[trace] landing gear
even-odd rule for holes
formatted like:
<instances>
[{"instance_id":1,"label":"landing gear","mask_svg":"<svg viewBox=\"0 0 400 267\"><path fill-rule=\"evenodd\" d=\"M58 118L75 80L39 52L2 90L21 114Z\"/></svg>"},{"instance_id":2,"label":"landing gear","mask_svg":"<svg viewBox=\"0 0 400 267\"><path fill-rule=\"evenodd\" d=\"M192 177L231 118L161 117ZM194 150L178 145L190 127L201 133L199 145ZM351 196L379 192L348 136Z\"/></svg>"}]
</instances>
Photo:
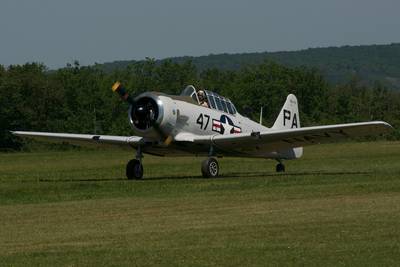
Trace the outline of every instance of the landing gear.
<instances>
[{"instance_id":1,"label":"landing gear","mask_svg":"<svg viewBox=\"0 0 400 267\"><path fill-rule=\"evenodd\" d=\"M128 179L142 179L143 175L143 166L140 161L136 159L133 159L129 161L126 167L126 175Z\"/></svg>"},{"instance_id":2,"label":"landing gear","mask_svg":"<svg viewBox=\"0 0 400 267\"><path fill-rule=\"evenodd\" d=\"M141 162L141 161L143 157L140 146L137 149L136 158L129 161L126 167L126 175L129 180L136 179L142 179L143 175L143 166Z\"/></svg>"},{"instance_id":3,"label":"landing gear","mask_svg":"<svg viewBox=\"0 0 400 267\"><path fill-rule=\"evenodd\" d=\"M201 170L202 172L203 177L208 178L213 178L218 176L219 170L219 166L217 160L214 158L210 157L202 162Z\"/></svg>"},{"instance_id":4,"label":"landing gear","mask_svg":"<svg viewBox=\"0 0 400 267\"><path fill-rule=\"evenodd\" d=\"M285 165L281 162L279 162L276 166L276 172L285 172Z\"/></svg>"}]
</instances>

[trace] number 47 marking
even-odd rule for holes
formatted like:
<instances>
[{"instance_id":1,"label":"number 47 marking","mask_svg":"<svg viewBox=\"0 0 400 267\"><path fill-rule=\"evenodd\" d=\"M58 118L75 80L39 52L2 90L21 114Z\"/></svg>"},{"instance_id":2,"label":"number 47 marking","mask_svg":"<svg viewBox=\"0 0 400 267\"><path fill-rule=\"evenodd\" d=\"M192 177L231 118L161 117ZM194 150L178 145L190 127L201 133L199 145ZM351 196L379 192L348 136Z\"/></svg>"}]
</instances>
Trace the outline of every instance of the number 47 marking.
<instances>
[{"instance_id":1,"label":"number 47 marking","mask_svg":"<svg viewBox=\"0 0 400 267\"><path fill-rule=\"evenodd\" d=\"M200 125L200 129L205 130L208 126L210 118L210 116L205 114L200 114L196 122L196 123ZM205 125L204 122L204 116L206 119Z\"/></svg>"}]
</instances>

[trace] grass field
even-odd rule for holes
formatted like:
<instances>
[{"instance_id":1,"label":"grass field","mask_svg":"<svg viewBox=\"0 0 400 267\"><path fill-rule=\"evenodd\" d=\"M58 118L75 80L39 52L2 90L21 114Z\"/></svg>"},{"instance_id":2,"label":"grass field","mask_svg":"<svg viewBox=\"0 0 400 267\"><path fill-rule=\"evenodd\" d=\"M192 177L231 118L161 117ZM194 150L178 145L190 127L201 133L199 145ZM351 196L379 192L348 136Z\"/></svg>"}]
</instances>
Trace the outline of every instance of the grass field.
<instances>
[{"instance_id":1,"label":"grass field","mask_svg":"<svg viewBox=\"0 0 400 267\"><path fill-rule=\"evenodd\" d=\"M134 154L115 150L0 154L0 266L145 266L163 265L176 266L263 266L267 265L370 266L398 265L400 261L400 142L335 144L307 147L303 159L286 162L286 174L274 173L275 162L264 160L220 158L221 177L216 179L204 179L200 177L200 158L145 158L145 179L141 181L126 181L124 173L125 164Z\"/></svg>"}]
</instances>

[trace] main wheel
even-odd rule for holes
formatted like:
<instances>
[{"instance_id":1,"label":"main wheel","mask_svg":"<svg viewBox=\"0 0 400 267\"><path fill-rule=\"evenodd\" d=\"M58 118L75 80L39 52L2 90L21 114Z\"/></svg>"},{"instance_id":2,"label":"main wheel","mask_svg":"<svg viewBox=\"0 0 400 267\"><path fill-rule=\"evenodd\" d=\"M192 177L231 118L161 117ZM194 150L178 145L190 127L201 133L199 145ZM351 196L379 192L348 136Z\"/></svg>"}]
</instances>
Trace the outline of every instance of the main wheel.
<instances>
[{"instance_id":1,"label":"main wheel","mask_svg":"<svg viewBox=\"0 0 400 267\"><path fill-rule=\"evenodd\" d=\"M285 172L285 168L284 164L280 163L279 162L276 166L276 172Z\"/></svg>"},{"instance_id":2,"label":"main wheel","mask_svg":"<svg viewBox=\"0 0 400 267\"><path fill-rule=\"evenodd\" d=\"M219 166L217 160L214 158L209 158L205 160L202 163L201 169L203 177L208 178L213 178L218 176L219 170Z\"/></svg>"},{"instance_id":3,"label":"main wheel","mask_svg":"<svg viewBox=\"0 0 400 267\"><path fill-rule=\"evenodd\" d=\"M141 179L143 176L143 166L140 161L136 159L133 159L129 161L126 167L126 175L128 179Z\"/></svg>"}]
</instances>

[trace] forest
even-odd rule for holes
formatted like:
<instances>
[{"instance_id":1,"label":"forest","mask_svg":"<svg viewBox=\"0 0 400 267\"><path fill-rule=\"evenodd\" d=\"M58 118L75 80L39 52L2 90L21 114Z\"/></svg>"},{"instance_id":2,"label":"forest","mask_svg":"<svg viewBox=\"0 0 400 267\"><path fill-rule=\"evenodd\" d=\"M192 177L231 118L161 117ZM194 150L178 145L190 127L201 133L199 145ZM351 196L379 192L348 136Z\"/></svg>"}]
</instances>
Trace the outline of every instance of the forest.
<instances>
[{"instance_id":1,"label":"forest","mask_svg":"<svg viewBox=\"0 0 400 267\"><path fill-rule=\"evenodd\" d=\"M287 94L292 93L298 97L302 126L364 121L373 120L384 120L390 123L396 128L400 125L400 91L389 88L378 81L371 85L366 85L355 76L344 84L333 84L328 82L319 70L307 66L289 67L267 60L259 64L247 65L235 70L212 68L199 70L191 60L177 63L167 59L160 63L153 59L147 59L143 61L134 62L125 67L106 71L102 65L80 66L79 61L56 70L49 70L44 64L30 63L5 67L0 65L0 150L5 151L27 149L23 142L10 134L8 130L23 130L56 132L110 134L115 135L134 135L128 123L126 104L113 94L109 87L116 81L121 81L133 96L145 91L159 91L169 94L179 94L189 83L196 87L212 90L231 99L236 106L239 112L254 119L258 119L260 107L264 107L264 121L266 126L271 126L285 100ZM396 130L388 139L400 139L400 131Z\"/></svg>"}]
</instances>

